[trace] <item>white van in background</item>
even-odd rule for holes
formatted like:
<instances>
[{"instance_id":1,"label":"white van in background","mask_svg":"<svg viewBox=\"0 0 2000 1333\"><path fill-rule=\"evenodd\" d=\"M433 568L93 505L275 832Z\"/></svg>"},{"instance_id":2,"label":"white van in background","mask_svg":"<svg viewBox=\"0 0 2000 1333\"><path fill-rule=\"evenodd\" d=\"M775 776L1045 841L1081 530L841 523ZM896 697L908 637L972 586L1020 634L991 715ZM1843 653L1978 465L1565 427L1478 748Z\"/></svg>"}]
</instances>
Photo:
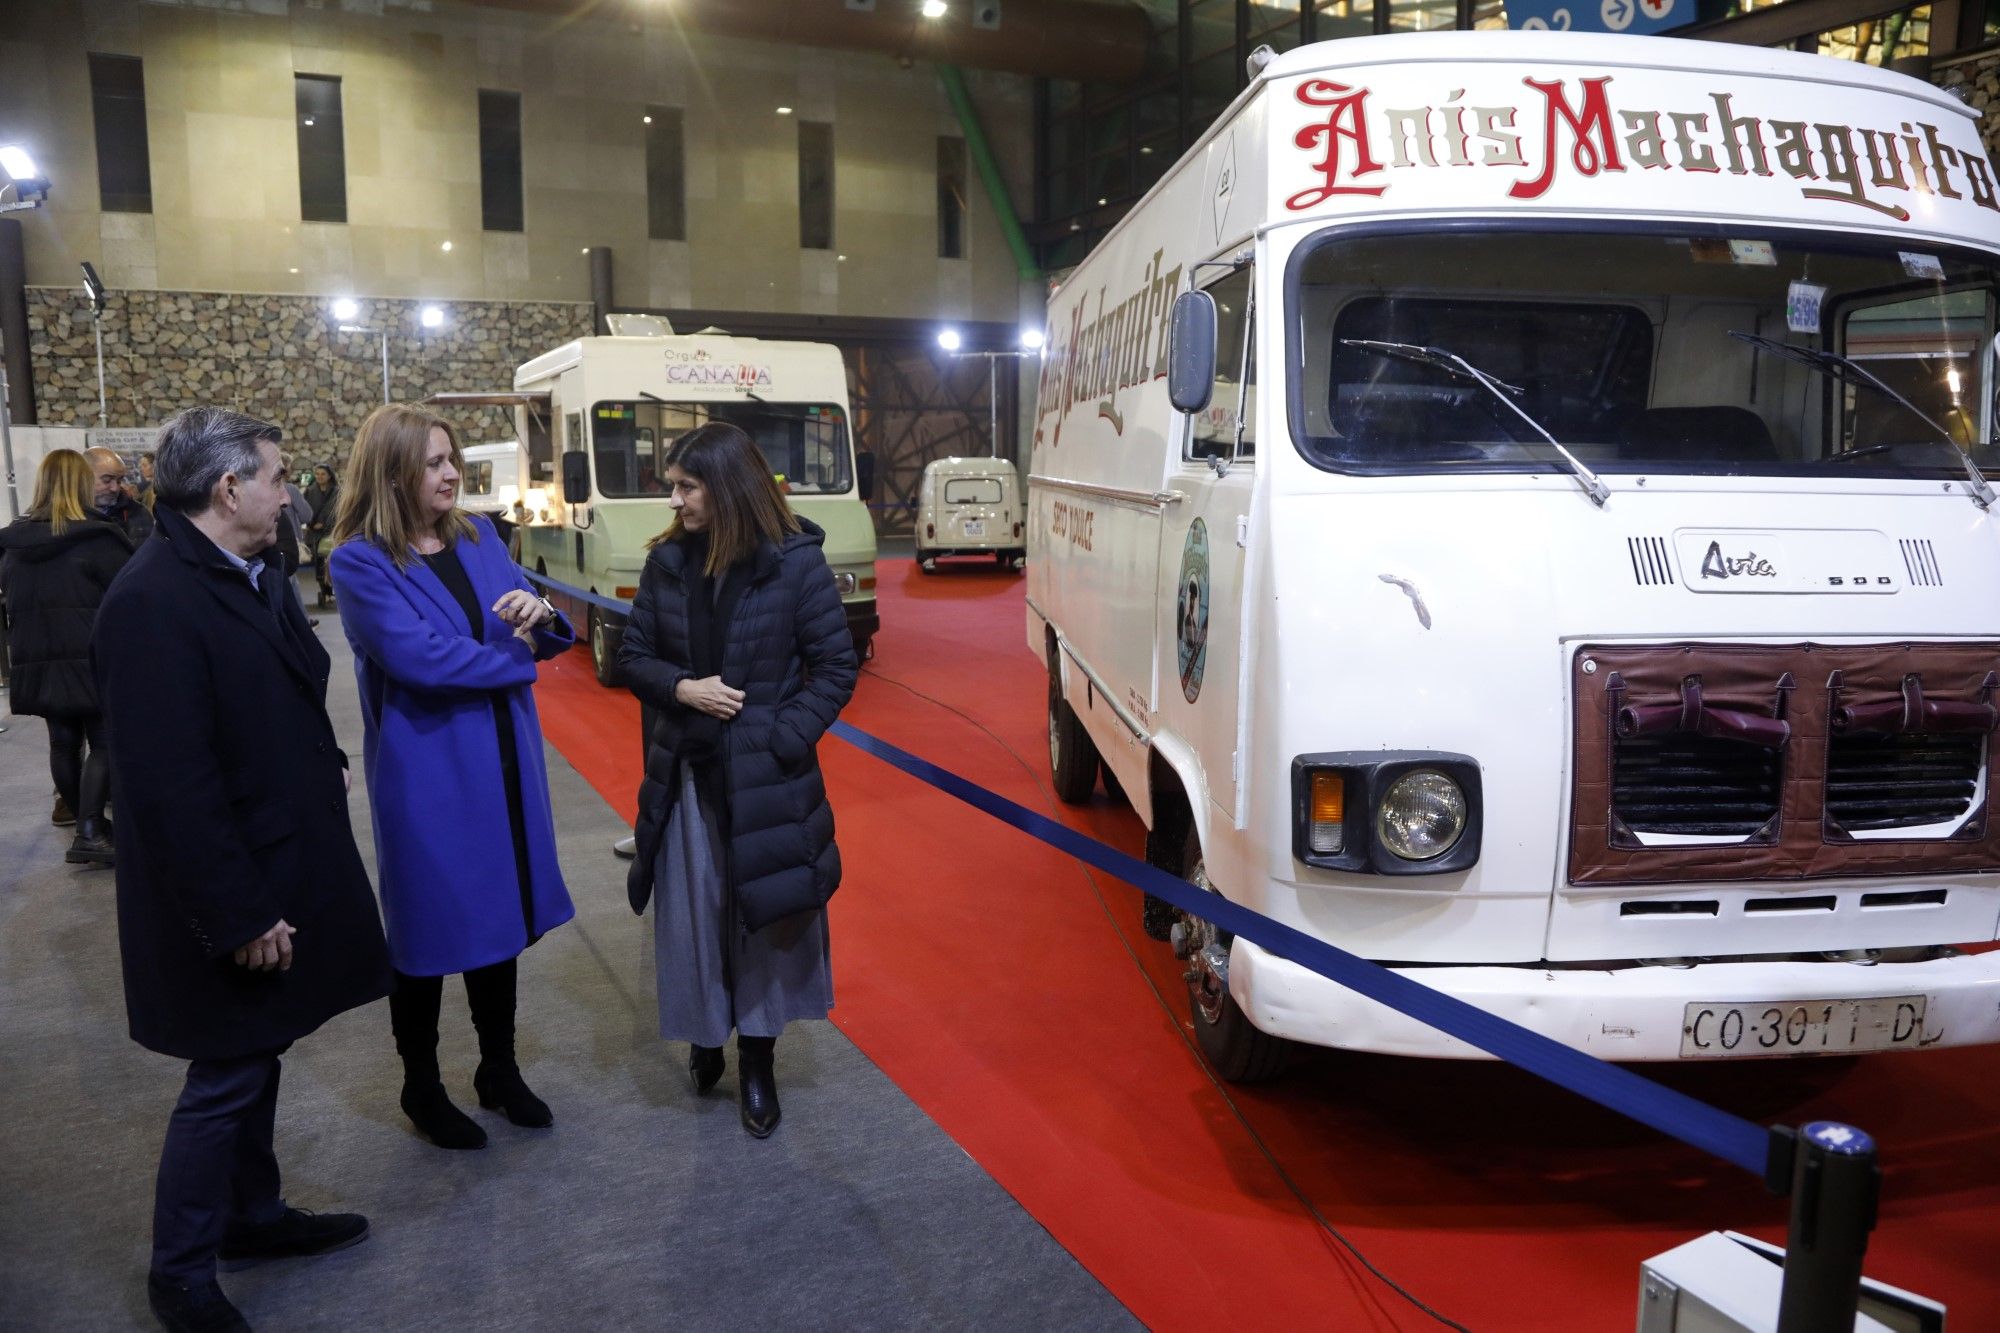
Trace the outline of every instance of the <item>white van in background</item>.
<instances>
[{"instance_id":1,"label":"white van in background","mask_svg":"<svg viewBox=\"0 0 2000 1333\"><path fill-rule=\"evenodd\" d=\"M1674 1060L1906 1050L2000 1040L2000 951L1963 952L2000 932L2000 789L1991 768L2000 701L2000 524L1982 467L1998 466L1994 340L2000 333L2000 195L1972 111L1933 86L1867 66L1780 51L1656 38L1481 32L1350 38L1281 54L1052 296L1030 472L1028 645L1047 666L1051 766L1064 799L1087 800L1102 765L1149 826L1148 859L1236 902L1583 1050L1614 1060ZM1414 1055L1473 1057L1472 1048L1155 900L1146 924L1184 959L1196 1034L1223 1076L1248 1080L1277 1072L1288 1041Z\"/></svg>"},{"instance_id":2,"label":"white van in background","mask_svg":"<svg viewBox=\"0 0 2000 1333\"><path fill-rule=\"evenodd\" d=\"M1006 459L949 457L931 460L920 477L915 525L915 560L923 573L936 573L938 559L959 556L990 556L1002 566L1019 570L1025 563L1024 511L1017 469Z\"/></svg>"},{"instance_id":3,"label":"white van in background","mask_svg":"<svg viewBox=\"0 0 2000 1333\"><path fill-rule=\"evenodd\" d=\"M526 451L516 440L506 442L468 445L463 448L464 470L460 488L463 507L492 519L503 537L507 537L526 511L521 484L527 473Z\"/></svg>"}]
</instances>

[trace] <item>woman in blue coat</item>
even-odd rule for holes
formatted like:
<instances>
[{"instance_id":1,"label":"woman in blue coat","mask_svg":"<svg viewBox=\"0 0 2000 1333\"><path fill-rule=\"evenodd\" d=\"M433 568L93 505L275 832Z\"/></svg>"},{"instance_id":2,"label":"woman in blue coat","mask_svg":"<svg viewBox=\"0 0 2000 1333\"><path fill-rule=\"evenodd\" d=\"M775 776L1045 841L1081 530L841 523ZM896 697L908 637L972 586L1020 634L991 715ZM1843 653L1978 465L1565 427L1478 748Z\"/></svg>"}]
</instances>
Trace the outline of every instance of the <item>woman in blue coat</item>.
<instances>
[{"instance_id":1,"label":"woman in blue coat","mask_svg":"<svg viewBox=\"0 0 2000 1333\"><path fill-rule=\"evenodd\" d=\"M729 1032L737 1033L739 1102L743 1125L754 1137L768 1137L781 1117L774 1077L774 1044L788 1021L824 1018L833 1004L826 903L840 883L841 865L816 745L853 693L859 665L818 527L792 513L755 441L734 425L710 422L673 443L665 473L676 521L653 545L620 649L619 670L652 716L628 894L635 912L653 898L661 1035L690 1043L689 1073L698 1094L720 1080Z\"/></svg>"},{"instance_id":2,"label":"woman in blue coat","mask_svg":"<svg viewBox=\"0 0 2000 1333\"><path fill-rule=\"evenodd\" d=\"M401 1106L422 1133L441 1148L482 1148L486 1133L450 1101L441 1081L437 1050L443 976L462 973L482 1056L473 1083L481 1107L500 1109L517 1126L547 1127L553 1115L525 1084L514 1057L517 956L574 914L558 865L541 738L532 691L537 663L574 645L571 627L528 586L488 522L456 507L463 455L455 431L445 419L411 406L385 405L371 413L359 430L332 536L331 574L354 659L365 724L365 758L383 906L396 979L391 998L392 1029L405 1072Z\"/></svg>"}]
</instances>

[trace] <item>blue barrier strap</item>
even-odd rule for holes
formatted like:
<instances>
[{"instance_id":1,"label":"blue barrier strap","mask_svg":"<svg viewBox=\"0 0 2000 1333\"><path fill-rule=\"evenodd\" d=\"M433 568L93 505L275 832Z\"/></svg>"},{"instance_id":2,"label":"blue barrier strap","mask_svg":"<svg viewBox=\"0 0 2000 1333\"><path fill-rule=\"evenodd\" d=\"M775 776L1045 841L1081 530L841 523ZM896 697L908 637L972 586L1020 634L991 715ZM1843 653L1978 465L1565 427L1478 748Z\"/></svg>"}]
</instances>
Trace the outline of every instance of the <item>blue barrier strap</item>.
<instances>
[{"instance_id":1,"label":"blue barrier strap","mask_svg":"<svg viewBox=\"0 0 2000 1333\"><path fill-rule=\"evenodd\" d=\"M1515 1024L1211 893L995 794L838 720L830 730L860 749L1063 852L1324 977L1536 1075L1763 1178L1770 1135L1763 1127Z\"/></svg>"},{"instance_id":2,"label":"blue barrier strap","mask_svg":"<svg viewBox=\"0 0 2000 1333\"><path fill-rule=\"evenodd\" d=\"M1771 1137L1765 1128L1489 1013L1459 999L1250 910L1008 800L839 720L830 732L899 769L1062 852L1326 978L1568 1090L1764 1178ZM625 616L631 604L596 594L523 569L523 575L542 587Z\"/></svg>"}]
</instances>

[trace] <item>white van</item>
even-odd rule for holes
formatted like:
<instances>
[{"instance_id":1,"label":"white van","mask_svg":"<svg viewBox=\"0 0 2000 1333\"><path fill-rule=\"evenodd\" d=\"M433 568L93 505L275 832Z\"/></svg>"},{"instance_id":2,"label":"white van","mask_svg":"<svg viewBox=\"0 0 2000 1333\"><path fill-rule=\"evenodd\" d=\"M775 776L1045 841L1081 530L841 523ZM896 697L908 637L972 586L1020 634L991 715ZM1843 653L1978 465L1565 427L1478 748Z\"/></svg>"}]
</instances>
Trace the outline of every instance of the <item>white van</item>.
<instances>
[{"instance_id":1,"label":"white van","mask_svg":"<svg viewBox=\"0 0 2000 1333\"><path fill-rule=\"evenodd\" d=\"M521 482L527 474L526 450L516 441L468 445L463 448L464 472L461 482L461 502L464 507L494 521L503 538L508 536L525 511Z\"/></svg>"},{"instance_id":2,"label":"white van","mask_svg":"<svg viewBox=\"0 0 2000 1333\"><path fill-rule=\"evenodd\" d=\"M1927 1048L2000 1039L2000 951L1964 953L2000 926L2000 821L1990 759L2000 684L2000 522L1992 512L2000 271L2000 199L1972 111L1930 85L1873 68L1781 51L1653 38L1483 32L1343 39L1282 54L1053 295L1030 471L1028 644L1047 665L1051 762L1063 797L1086 800L1102 764L1149 826L1149 859L1235 901L1582 1050L1614 1060L1681 1060ZM1474 1050L1263 950L1149 902L1148 927L1185 958L1196 1032L1218 1070L1240 1080L1275 1073L1288 1041L1411 1055L1473 1057Z\"/></svg>"},{"instance_id":3,"label":"white van","mask_svg":"<svg viewBox=\"0 0 2000 1333\"><path fill-rule=\"evenodd\" d=\"M1024 513L1017 469L1006 459L948 457L930 461L920 477L915 525L915 559L923 573L936 573L938 559L955 556L988 556L1007 568L1020 569L1025 562Z\"/></svg>"},{"instance_id":4,"label":"white van","mask_svg":"<svg viewBox=\"0 0 2000 1333\"><path fill-rule=\"evenodd\" d=\"M825 547L858 652L865 658L877 628L874 524L863 502L872 457L856 457L850 430L846 372L839 349L823 344L772 342L717 333L673 335L664 320L642 316L613 316L621 328L655 330L576 339L519 366L510 393L441 393L429 401L445 405L500 405L514 408L529 470L521 498L530 515L520 534L520 561L539 574L604 597L628 601L635 596L649 541L672 523L664 478L666 453L679 435L710 421L729 421L750 433L783 481L792 509L825 530ZM610 684L623 618L590 603L551 595L587 632L599 681Z\"/></svg>"}]
</instances>

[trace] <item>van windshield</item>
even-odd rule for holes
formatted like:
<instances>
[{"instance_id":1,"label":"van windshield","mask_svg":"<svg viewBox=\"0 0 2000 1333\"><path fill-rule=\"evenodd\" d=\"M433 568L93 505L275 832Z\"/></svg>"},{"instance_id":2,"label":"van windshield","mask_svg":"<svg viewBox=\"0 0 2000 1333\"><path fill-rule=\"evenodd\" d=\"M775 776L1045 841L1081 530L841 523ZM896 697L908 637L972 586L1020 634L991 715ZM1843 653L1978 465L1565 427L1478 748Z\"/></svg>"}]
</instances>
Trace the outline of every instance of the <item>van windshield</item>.
<instances>
[{"instance_id":1,"label":"van windshield","mask_svg":"<svg viewBox=\"0 0 2000 1333\"><path fill-rule=\"evenodd\" d=\"M1994 340L2000 258L1901 240L1758 232L1716 236L1657 231L1528 231L1513 229L1312 240L1294 263L1290 304L1300 352L1291 404L1293 437L1308 460L1331 471L1556 471L1565 466L1521 414L1526 414L1595 472L1745 475L1964 477L1963 449L1984 469L1996 468ZM1384 344L1420 345L1461 356L1503 386L1508 400L1437 363L1385 352Z\"/></svg>"},{"instance_id":2,"label":"van windshield","mask_svg":"<svg viewBox=\"0 0 2000 1333\"><path fill-rule=\"evenodd\" d=\"M748 401L668 402L648 398L634 401L600 401L592 407L591 432L598 492L609 499L665 495L666 457L673 443L684 433L712 420L736 425L751 435L791 495L843 494L852 487L852 462L844 411L835 405Z\"/></svg>"}]
</instances>

